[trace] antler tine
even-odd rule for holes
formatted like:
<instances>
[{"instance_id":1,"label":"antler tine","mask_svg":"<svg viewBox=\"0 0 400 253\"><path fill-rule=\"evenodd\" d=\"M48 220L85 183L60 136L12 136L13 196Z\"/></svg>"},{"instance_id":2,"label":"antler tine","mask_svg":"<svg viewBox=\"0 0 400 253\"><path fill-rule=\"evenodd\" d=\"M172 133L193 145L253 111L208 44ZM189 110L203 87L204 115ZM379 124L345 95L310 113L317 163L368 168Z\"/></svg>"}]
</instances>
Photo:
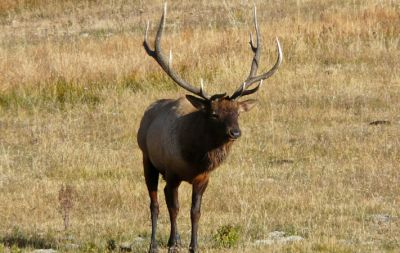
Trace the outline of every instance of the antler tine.
<instances>
[{"instance_id":1,"label":"antler tine","mask_svg":"<svg viewBox=\"0 0 400 253\"><path fill-rule=\"evenodd\" d=\"M273 67L269 70L263 74L250 78L244 82L247 84L245 85L249 86L254 83L259 81L264 80L268 78L274 74L278 69L282 62L283 58L283 54L281 46L278 38L276 38L276 42L278 54L277 60Z\"/></svg>"},{"instance_id":2,"label":"antler tine","mask_svg":"<svg viewBox=\"0 0 400 253\"><path fill-rule=\"evenodd\" d=\"M204 85L202 77L201 80L201 84L200 91L201 97L203 97L207 96L204 90Z\"/></svg>"},{"instance_id":3,"label":"antler tine","mask_svg":"<svg viewBox=\"0 0 400 253\"><path fill-rule=\"evenodd\" d=\"M233 94L230 98L235 99L239 97L251 94L255 92L259 89L262 84L262 80L266 79L273 75L278 69L281 63L282 63L283 55L281 47L278 38L276 38L278 57L276 62L272 68L268 71L258 76L255 76L259 65L261 46L259 31L256 14L256 8L254 5L254 21L255 25L257 46L254 45L252 35L250 32L250 44L251 48L254 53L254 58L253 58L249 75L247 78L239 87ZM248 90L246 89L256 82L260 82L255 88Z\"/></svg>"},{"instance_id":4,"label":"antler tine","mask_svg":"<svg viewBox=\"0 0 400 253\"><path fill-rule=\"evenodd\" d=\"M244 90L241 94L241 96L249 95L254 93L262 86L263 82L263 80L261 80L255 88L248 90Z\"/></svg>"},{"instance_id":5,"label":"antler tine","mask_svg":"<svg viewBox=\"0 0 400 253\"><path fill-rule=\"evenodd\" d=\"M148 44L147 39L147 35L149 27L149 22L147 25L143 45L148 55L154 58L157 62L162 68L175 82L177 84L181 87L190 92L205 99L209 100L210 96L207 95L203 89L196 88L191 85L180 77L172 68L170 63L172 56L170 51L170 59L168 62L165 58L161 48L161 39L165 25L166 14L167 10L167 4L165 1L164 5L163 12L157 32L155 40L155 50L151 50Z\"/></svg>"},{"instance_id":6,"label":"antler tine","mask_svg":"<svg viewBox=\"0 0 400 253\"><path fill-rule=\"evenodd\" d=\"M256 32L256 41L257 45L255 46L253 42L252 32L251 34L250 32L250 43L249 41L252 51L254 52L254 56L252 62L250 71L249 75L247 79L248 79L254 76L257 72L257 70L259 65L261 46L259 33L259 29L257 19L256 7L254 4L254 24Z\"/></svg>"},{"instance_id":7,"label":"antler tine","mask_svg":"<svg viewBox=\"0 0 400 253\"><path fill-rule=\"evenodd\" d=\"M251 31L250 34L250 39L249 43L252 51L253 51L254 55L251 65L250 73L249 74L246 80L239 87L230 98L234 99L243 95L242 94L245 90L247 85L247 81L251 79L257 72L258 66L259 66L261 46L259 33L259 29L257 19L256 5L254 3L254 12L253 10L254 15L253 17L254 25L256 32L256 41L257 45L254 45L253 36ZM256 90L258 90L258 86L257 85Z\"/></svg>"},{"instance_id":8,"label":"antler tine","mask_svg":"<svg viewBox=\"0 0 400 253\"><path fill-rule=\"evenodd\" d=\"M145 34L144 37L144 42L147 44L148 31L150 23L147 19Z\"/></svg>"},{"instance_id":9,"label":"antler tine","mask_svg":"<svg viewBox=\"0 0 400 253\"><path fill-rule=\"evenodd\" d=\"M148 44L147 38L148 36L148 31L150 23L148 20L147 22L144 38L143 45L148 55L152 56L154 59L155 55L155 52L152 50L150 48Z\"/></svg>"}]
</instances>

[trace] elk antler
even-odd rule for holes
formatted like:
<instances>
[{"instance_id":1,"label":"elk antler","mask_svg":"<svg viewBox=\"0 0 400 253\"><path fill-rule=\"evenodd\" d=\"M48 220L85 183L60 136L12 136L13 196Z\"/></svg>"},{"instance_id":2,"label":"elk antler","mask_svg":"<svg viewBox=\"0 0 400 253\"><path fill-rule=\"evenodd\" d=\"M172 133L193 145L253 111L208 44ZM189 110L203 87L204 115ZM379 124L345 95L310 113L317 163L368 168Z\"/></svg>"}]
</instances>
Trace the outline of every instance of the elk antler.
<instances>
[{"instance_id":1,"label":"elk antler","mask_svg":"<svg viewBox=\"0 0 400 253\"><path fill-rule=\"evenodd\" d=\"M250 33L250 41L249 43L254 54L249 75L247 78L239 87L233 94L229 99L235 99L247 95L251 94L255 92L259 89L262 84L262 81L270 77L276 72L280 65L282 61L283 56L281 47L278 38L276 38L277 47L278 53L278 57L276 62L274 66L268 71L256 77L257 70L259 66L261 46L262 46L260 39L256 13L256 6L254 6L254 22L256 33L256 41L257 45L255 47L253 40L252 33ZM256 87L252 89L248 89L252 84L258 82L260 83Z\"/></svg>"},{"instance_id":2,"label":"elk antler","mask_svg":"<svg viewBox=\"0 0 400 253\"><path fill-rule=\"evenodd\" d=\"M169 61L166 60L162 52L161 45L161 39L165 24L165 20L167 8L167 4L165 2L163 12L158 29L155 40L155 47L154 45L155 50L151 50L149 46L147 40L147 36L149 27L149 23L148 21L145 33L143 45L148 55L154 58L157 62L168 75L181 87L190 92L207 100L212 98L206 94L204 90L202 84L200 89L195 87L194 87L180 77L178 75L171 67L171 60L172 56L170 55Z\"/></svg>"}]
</instances>

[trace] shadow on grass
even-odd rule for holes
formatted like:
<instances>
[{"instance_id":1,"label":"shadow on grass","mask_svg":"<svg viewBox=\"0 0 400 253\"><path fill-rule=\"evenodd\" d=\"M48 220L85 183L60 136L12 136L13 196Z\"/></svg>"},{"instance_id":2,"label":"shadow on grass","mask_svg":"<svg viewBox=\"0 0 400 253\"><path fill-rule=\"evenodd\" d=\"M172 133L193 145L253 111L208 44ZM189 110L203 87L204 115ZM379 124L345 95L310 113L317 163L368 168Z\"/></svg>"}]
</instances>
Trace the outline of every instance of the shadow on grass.
<instances>
[{"instance_id":1,"label":"shadow on grass","mask_svg":"<svg viewBox=\"0 0 400 253\"><path fill-rule=\"evenodd\" d=\"M28 234L22 231L18 228L14 228L11 233L7 234L0 238L0 243L1 243L8 247L16 246L19 248L28 248L44 249L55 248L57 247L57 243L56 239L49 235L42 235L34 233L35 234Z\"/></svg>"}]
</instances>

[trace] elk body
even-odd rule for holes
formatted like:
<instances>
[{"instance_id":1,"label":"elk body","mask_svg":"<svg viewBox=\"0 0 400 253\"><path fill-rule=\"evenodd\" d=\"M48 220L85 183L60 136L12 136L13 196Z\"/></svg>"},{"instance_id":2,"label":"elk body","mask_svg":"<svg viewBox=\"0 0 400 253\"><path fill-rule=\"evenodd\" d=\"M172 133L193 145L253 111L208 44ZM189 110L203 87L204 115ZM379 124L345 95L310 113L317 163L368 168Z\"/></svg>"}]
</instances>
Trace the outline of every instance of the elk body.
<instances>
[{"instance_id":1,"label":"elk body","mask_svg":"<svg viewBox=\"0 0 400 253\"><path fill-rule=\"evenodd\" d=\"M150 198L150 207L152 227L151 242L149 252L157 252L156 231L159 208L157 191L160 173L166 181L164 191L171 224L170 236L168 242L169 252L176 252L180 245L180 241L176 221L179 209L178 194L178 189L182 181L192 184L191 222L192 226L191 239L189 252L197 252L197 234L202 196L207 187L210 173L225 160L233 143L241 136L238 120L239 113L249 111L257 101L253 99L238 101L240 97L254 93L260 88L262 81L275 73L282 61L282 50L277 39L278 57L276 63L270 70L260 75L256 75L259 63L261 46L255 8L254 9L254 19L256 34L256 46L250 34L250 45L254 55L249 76L230 97L225 94L207 95L203 88L196 88L179 77L163 54L161 47L161 39L165 24L166 8L166 3L156 36L154 50L150 49L147 40L148 24L143 45L148 55L155 59L164 71L180 86L196 96L190 95L176 99L164 99L154 102L144 113L137 136L138 144L143 154L144 175ZM257 85L250 89L253 84Z\"/></svg>"}]
</instances>

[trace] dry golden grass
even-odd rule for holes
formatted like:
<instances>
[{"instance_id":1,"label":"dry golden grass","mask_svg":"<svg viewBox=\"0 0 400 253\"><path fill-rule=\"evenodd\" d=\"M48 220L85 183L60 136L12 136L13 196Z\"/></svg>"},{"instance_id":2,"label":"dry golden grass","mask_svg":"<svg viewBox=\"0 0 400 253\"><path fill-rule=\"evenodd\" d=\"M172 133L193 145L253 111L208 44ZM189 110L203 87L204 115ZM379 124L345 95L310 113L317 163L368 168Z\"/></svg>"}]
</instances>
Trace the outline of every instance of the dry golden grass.
<instances>
[{"instance_id":1,"label":"dry golden grass","mask_svg":"<svg viewBox=\"0 0 400 253\"><path fill-rule=\"evenodd\" d=\"M227 162L213 174L203 202L200 232L200 245L202 252L398 252L400 248L400 114L400 3L388 0L342 1L297 0L293 1L256 1L264 45L262 60L263 68L269 68L275 59L274 37L278 36L282 42L285 59L278 73L265 83L262 90L255 96L260 102L258 107L241 118L243 137L235 146ZM144 21L149 18L155 27L161 12L162 2L146 3L142 1L91 1L21 0L0 2L0 240L18 234L23 238L41 238L55 243L62 253L68 243L80 244L80 252L104 252L108 240L113 239L118 243L142 236L146 241L137 245L135 251L145 252L149 243L150 223L147 194L142 173L141 156L134 137L144 109L155 99L180 96L186 93L177 88L145 53L141 46ZM170 3L164 46L173 49L175 69L195 85L203 77L209 92L233 91L246 76L250 67L251 53L247 43L252 23L252 1L201 1L187 0L182 4ZM239 245L234 249L217 248L212 237L219 227L227 224L241 227ZM181 209L178 222L185 248L188 244L190 229L190 187L185 183L180 189ZM59 212L58 193L63 184L70 184L76 192L68 230L63 230L63 221ZM304 240L296 243L256 246L252 243L275 230L302 236ZM169 221L165 204L161 201L159 236L164 245L168 235ZM368 125L375 120L391 121L389 125ZM377 214L387 215L390 220L381 222L376 219Z\"/></svg>"}]
</instances>

